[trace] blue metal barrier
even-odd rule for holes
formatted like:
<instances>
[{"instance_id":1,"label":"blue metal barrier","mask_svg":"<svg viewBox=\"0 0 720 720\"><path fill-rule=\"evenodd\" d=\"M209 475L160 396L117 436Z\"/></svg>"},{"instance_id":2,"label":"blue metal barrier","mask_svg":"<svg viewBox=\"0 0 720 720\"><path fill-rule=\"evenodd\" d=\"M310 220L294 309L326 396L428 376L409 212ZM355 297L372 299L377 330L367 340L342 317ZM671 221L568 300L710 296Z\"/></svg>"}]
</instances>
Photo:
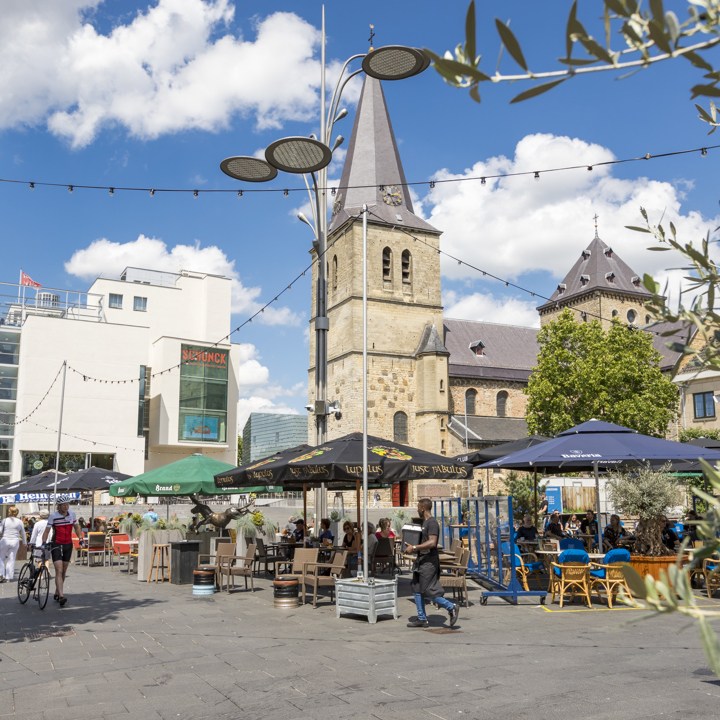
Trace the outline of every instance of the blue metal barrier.
<instances>
[{"instance_id":1,"label":"blue metal barrier","mask_svg":"<svg viewBox=\"0 0 720 720\"><path fill-rule=\"evenodd\" d=\"M467 537L470 554L468 573L471 577L489 589L483 590L481 603L486 605L488 597L500 597L507 598L516 605L518 597L537 596L543 605L547 594L544 590L525 591L516 577L516 559L514 551L510 553L509 567L503 567L502 542L514 542L514 530L512 496L486 496L466 499L458 498L442 498L434 501L434 514L439 523L441 533L440 542L448 550L456 536L462 539ZM504 570L509 570L507 585L505 585ZM467 511L463 515L462 502L467 502Z\"/></svg>"}]
</instances>

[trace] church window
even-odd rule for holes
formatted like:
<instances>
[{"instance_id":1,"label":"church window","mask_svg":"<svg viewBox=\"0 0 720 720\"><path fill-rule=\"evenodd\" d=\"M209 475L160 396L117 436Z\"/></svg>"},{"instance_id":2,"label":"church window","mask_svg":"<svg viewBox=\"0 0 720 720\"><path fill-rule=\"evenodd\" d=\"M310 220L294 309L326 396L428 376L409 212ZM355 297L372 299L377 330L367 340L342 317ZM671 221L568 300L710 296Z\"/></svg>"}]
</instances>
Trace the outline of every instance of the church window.
<instances>
[{"instance_id":1,"label":"church window","mask_svg":"<svg viewBox=\"0 0 720 720\"><path fill-rule=\"evenodd\" d=\"M564 284L559 284L557 288L557 291L558 295L563 295L566 289L566 285Z\"/></svg>"},{"instance_id":2,"label":"church window","mask_svg":"<svg viewBox=\"0 0 720 720\"><path fill-rule=\"evenodd\" d=\"M640 284L640 278L637 276L633 276L631 280L631 281L634 286L639 288Z\"/></svg>"},{"instance_id":3,"label":"church window","mask_svg":"<svg viewBox=\"0 0 720 720\"><path fill-rule=\"evenodd\" d=\"M581 314L581 318L584 323L586 323L588 319L587 317L587 313L586 312L582 312Z\"/></svg>"},{"instance_id":4,"label":"church window","mask_svg":"<svg viewBox=\"0 0 720 720\"><path fill-rule=\"evenodd\" d=\"M408 441L408 428L407 415L403 412L397 412L394 416L394 442L407 443Z\"/></svg>"},{"instance_id":5,"label":"church window","mask_svg":"<svg viewBox=\"0 0 720 720\"><path fill-rule=\"evenodd\" d=\"M645 318L645 324L648 325L651 323L651 317L648 315L646 315Z\"/></svg>"},{"instance_id":6,"label":"church window","mask_svg":"<svg viewBox=\"0 0 720 720\"><path fill-rule=\"evenodd\" d=\"M580 280L581 286L583 287L587 284L588 284L590 279L589 275L581 275Z\"/></svg>"},{"instance_id":7,"label":"church window","mask_svg":"<svg viewBox=\"0 0 720 720\"><path fill-rule=\"evenodd\" d=\"M606 273L606 280L610 283L614 283L615 276L613 272L608 272L610 273Z\"/></svg>"},{"instance_id":8,"label":"church window","mask_svg":"<svg viewBox=\"0 0 720 720\"><path fill-rule=\"evenodd\" d=\"M444 392L444 380L442 379L440 379L440 392Z\"/></svg>"},{"instance_id":9,"label":"church window","mask_svg":"<svg viewBox=\"0 0 720 720\"><path fill-rule=\"evenodd\" d=\"M627 311L627 316L628 322L632 324L636 322L637 316L636 312L631 309Z\"/></svg>"},{"instance_id":10,"label":"church window","mask_svg":"<svg viewBox=\"0 0 720 720\"><path fill-rule=\"evenodd\" d=\"M465 410L466 414L474 415L476 412L476 398L477 394L476 390L471 388L466 391L465 396Z\"/></svg>"},{"instance_id":11,"label":"church window","mask_svg":"<svg viewBox=\"0 0 720 720\"><path fill-rule=\"evenodd\" d=\"M469 347L475 355L480 356L484 355L484 345L481 341L477 341L470 344Z\"/></svg>"},{"instance_id":12,"label":"church window","mask_svg":"<svg viewBox=\"0 0 720 720\"><path fill-rule=\"evenodd\" d=\"M612 312L612 316L613 318L618 316L618 312L617 310L613 310Z\"/></svg>"},{"instance_id":13,"label":"church window","mask_svg":"<svg viewBox=\"0 0 720 720\"><path fill-rule=\"evenodd\" d=\"M445 425L444 418L441 418L440 421L440 428L441 430L445 430Z\"/></svg>"},{"instance_id":14,"label":"church window","mask_svg":"<svg viewBox=\"0 0 720 720\"><path fill-rule=\"evenodd\" d=\"M508 393L505 391L501 391L497 394L496 401L496 408L498 417L506 417L506 408L508 397Z\"/></svg>"},{"instance_id":15,"label":"church window","mask_svg":"<svg viewBox=\"0 0 720 720\"><path fill-rule=\"evenodd\" d=\"M401 257L402 261L402 278L403 286L409 288L412 283L412 270L411 255L409 251L404 250Z\"/></svg>"},{"instance_id":16,"label":"church window","mask_svg":"<svg viewBox=\"0 0 720 720\"><path fill-rule=\"evenodd\" d=\"M605 256L608 258L612 258L613 254L613 252L612 248L607 248L604 252Z\"/></svg>"},{"instance_id":17,"label":"church window","mask_svg":"<svg viewBox=\"0 0 720 720\"><path fill-rule=\"evenodd\" d=\"M382 255L383 275L383 281L386 283L392 283L392 252L390 248L386 247L383 251Z\"/></svg>"},{"instance_id":18,"label":"church window","mask_svg":"<svg viewBox=\"0 0 720 720\"><path fill-rule=\"evenodd\" d=\"M336 254L333 258L332 264L331 283L332 291L335 292L337 291L337 281L338 263Z\"/></svg>"},{"instance_id":19,"label":"church window","mask_svg":"<svg viewBox=\"0 0 720 720\"><path fill-rule=\"evenodd\" d=\"M585 261L590 257L591 253L592 252L586 249L581 254L583 261Z\"/></svg>"}]
</instances>

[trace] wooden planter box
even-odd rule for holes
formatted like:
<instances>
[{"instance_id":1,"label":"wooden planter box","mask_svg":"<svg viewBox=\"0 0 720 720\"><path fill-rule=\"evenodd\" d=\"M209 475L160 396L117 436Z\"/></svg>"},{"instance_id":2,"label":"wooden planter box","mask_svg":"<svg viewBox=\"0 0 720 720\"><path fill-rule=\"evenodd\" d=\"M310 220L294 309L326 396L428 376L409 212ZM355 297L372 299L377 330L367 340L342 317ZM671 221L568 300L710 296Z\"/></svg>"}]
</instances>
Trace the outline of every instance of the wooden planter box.
<instances>
[{"instance_id":1,"label":"wooden planter box","mask_svg":"<svg viewBox=\"0 0 720 720\"><path fill-rule=\"evenodd\" d=\"M664 569L669 578L668 568L676 562L677 558L673 556L656 557L648 556L631 555L630 564L641 576L644 579L646 575L650 575L656 580L660 580L660 570Z\"/></svg>"},{"instance_id":2,"label":"wooden planter box","mask_svg":"<svg viewBox=\"0 0 720 720\"><path fill-rule=\"evenodd\" d=\"M368 582L355 578L337 579L335 584L336 606L336 617L339 618L342 612L367 616L369 623L376 623L378 615L387 614L392 614L394 619L397 619L397 579L389 580L377 580L371 577Z\"/></svg>"}]
</instances>

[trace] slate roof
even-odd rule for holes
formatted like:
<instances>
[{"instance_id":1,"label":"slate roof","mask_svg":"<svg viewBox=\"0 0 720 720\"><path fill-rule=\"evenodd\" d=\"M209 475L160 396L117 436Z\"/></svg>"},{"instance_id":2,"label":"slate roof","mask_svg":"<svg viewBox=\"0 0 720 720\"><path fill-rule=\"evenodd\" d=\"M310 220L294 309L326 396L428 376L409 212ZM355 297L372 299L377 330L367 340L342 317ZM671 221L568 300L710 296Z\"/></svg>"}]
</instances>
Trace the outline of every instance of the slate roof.
<instances>
[{"instance_id":1,"label":"slate roof","mask_svg":"<svg viewBox=\"0 0 720 720\"><path fill-rule=\"evenodd\" d=\"M414 214L414 210L387 108L381 82L366 75L339 186L333 207L333 215L328 225L329 233L340 227L352 216L356 216L362 209L363 204L373 205L372 213L368 218L369 222L379 222L440 234L438 230ZM386 204L379 186L395 186L400 194L400 203L394 206Z\"/></svg>"},{"instance_id":2,"label":"slate roof","mask_svg":"<svg viewBox=\"0 0 720 720\"><path fill-rule=\"evenodd\" d=\"M415 352L415 356L431 353L449 355L449 351L442 342L435 325L427 325L424 330L418 347Z\"/></svg>"},{"instance_id":3,"label":"slate roof","mask_svg":"<svg viewBox=\"0 0 720 720\"><path fill-rule=\"evenodd\" d=\"M641 282L640 276L625 263L612 249L596 236L580 256L564 279L555 290L549 301L538 307L538 311L551 306L557 301L565 302L570 298L601 289L644 298L650 297L650 293ZM612 274L612 281L607 277Z\"/></svg>"},{"instance_id":4,"label":"slate roof","mask_svg":"<svg viewBox=\"0 0 720 720\"><path fill-rule=\"evenodd\" d=\"M663 357L660 366L663 371L672 371L682 357L682 353L672 350L667 347L667 342L678 342L687 343L689 338L694 335L694 329L688 334L689 326L678 321L678 323L658 323L645 326L641 329L645 331L650 331L654 333L653 338L653 346ZM664 337L658 335L668 331L674 331L673 335Z\"/></svg>"},{"instance_id":5,"label":"slate roof","mask_svg":"<svg viewBox=\"0 0 720 720\"><path fill-rule=\"evenodd\" d=\"M484 442L489 443L496 443L507 442L527 437L527 424L525 418L468 416L467 421L467 426L469 430L468 439L470 443ZM464 424L465 420L464 415L453 415L447 427L458 437L465 440Z\"/></svg>"},{"instance_id":6,"label":"slate roof","mask_svg":"<svg viewBox=\"0 0 720 720\"><path fill-rule=\"evenodd\" d=\"M444 319L444 342L450 354L449 361L449 375L459 377L475 377L504 380L527 381L537 360L537 328L506 325L485 322ZM470 349L470 345L479 341L484 344L483 355L478 356Z\"/></svg>"}]
</instances>

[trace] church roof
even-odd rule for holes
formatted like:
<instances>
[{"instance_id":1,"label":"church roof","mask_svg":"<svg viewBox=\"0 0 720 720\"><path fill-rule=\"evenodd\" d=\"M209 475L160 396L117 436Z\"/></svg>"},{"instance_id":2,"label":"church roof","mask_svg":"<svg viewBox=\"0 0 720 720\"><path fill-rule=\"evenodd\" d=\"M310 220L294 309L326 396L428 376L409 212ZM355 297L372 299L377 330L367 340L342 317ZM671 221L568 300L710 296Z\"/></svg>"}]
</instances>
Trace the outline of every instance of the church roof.
<instances>
[{"instance_id":1,"label":"church roof","mask_svg":"<svg viewBox=\"0 0 720 720\"><path fill-rule=\"evenodd\" d=\"M380 80L366 75L339 186L333 205L333 214L328 226L329 233L340 227L352 216L358 215L363 205L374 206L368 221L379 222L436 233L440 232L424 220L415 215Z\"/></svg>"},{"instance_id":2,"label":"church roof","mask_svg":"<svg viewBox=\"0 0 720 720\"><path fill-rule=\"evenodd\" d=\"M612 249L596 236L582 253L565 278L557 287L549 301L538 307L538 311L551 306L557 302L564 303L570 298L586 294L600 289L649 299L650 294L643 284L640 276L627 265Z\"/></svg>"},{"instance_id":3,"label":"church roof","mask_svg":"<svg viewBox=\"0 0 720 720\"><path fill-rule=\"evenodd\" d=\"M445 346L439 335L435 325L427 325L424 330L418 347L415 352L415 356L432 353L449 355L449 351Z\"/></svg>"},{"instance_id":4,"label":"church roof","mask_svg":"<svg viewBox=\"0 0 720 720\"><path fill-rule=\"evenodd\" d=\"M514 381L527 381L533 368L537 363L537 328L516 326L474 321L444 319L444 343L450 353L449 361L449 372L450 376L477 377ZM477 342L482 343L482 355L477 355L477 349Z\"/></svg>"}]
</instances>

